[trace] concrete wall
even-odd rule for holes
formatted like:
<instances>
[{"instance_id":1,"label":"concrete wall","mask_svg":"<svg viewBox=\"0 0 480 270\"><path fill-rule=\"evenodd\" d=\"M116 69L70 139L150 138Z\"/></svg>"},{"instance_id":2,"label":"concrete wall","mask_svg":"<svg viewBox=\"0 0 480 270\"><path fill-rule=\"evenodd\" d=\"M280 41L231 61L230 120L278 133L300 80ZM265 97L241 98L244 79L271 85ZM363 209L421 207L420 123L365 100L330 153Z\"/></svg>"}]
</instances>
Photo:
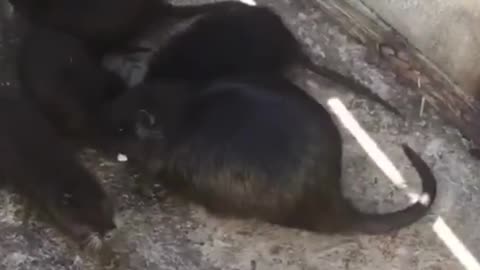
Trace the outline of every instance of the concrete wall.
<instances>
[{"instance_id":1,"label":"concrete wall","mask_svg":"<svg viewBox=\"0 0 480 270\"><path fill-rule=\"evenodd\" d=\"M363 3L403 35L445 72L457 83L468 92L480 97L480 67L480 41L480 0L355 0Z\"/></svg>"}]
</instances>

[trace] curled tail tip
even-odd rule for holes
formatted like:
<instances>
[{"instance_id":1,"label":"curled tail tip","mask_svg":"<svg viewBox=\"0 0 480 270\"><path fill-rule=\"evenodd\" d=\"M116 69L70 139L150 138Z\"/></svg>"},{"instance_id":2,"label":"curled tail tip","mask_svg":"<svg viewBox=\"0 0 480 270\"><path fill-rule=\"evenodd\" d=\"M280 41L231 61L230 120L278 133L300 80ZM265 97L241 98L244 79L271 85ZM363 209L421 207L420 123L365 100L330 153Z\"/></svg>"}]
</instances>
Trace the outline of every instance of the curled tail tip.
<instances>
[{"instance_id":1,"label":"curled tail tip","mask_svg":"<svg viewBox=\"0 0 480 270\"><path fill-rule=\"evenodd\" d=\"M425 171L431 171L429 167L426 162L422 159L418 153L411 148L408 144L404 143L400 145L402 146L403 151L412 164L417 170L421 170L421 175L425 174L424 170ZM433 177L433 173L429 173L429 178Z\"/></svg>"},{"instance_id":2,"label":"curled tail tip","mask_svg":"<svg viewBox=\"0 0 480 270\"><path fill-rule=\"evenodd\" d=\"M422 181L423 190L422 195L428 195L430 199L428 205L431 205L435 199L437 190L437 182L435 177L429 166L427 164L413 149L406 144L402 144L401 146L405 154L412 164L412 165L417 171Z\"/></svg>"},{"instance_id":3,"label":"curled tail tip","mask_svg":"<svg viewBox=\"0 0 480 270\"><path fill-rule=\"evenodd\" d=\"M416 154L412 148L407 144L406 143L402 143L401 146L406 156L410 158L409 159L414 156L416 155Z\"/></svg>"},{"instance_id":4,"label":"curled tail tip","mask_svg":"<svg viewBox=\"0 0 480 270\"><path fill-rule=\"evenodd\" d=\"M411 147L404 143L401 146L404 152L421 178L423 190L419 197L417 202L410 206L402 210L395 212L383 214L360 214L360 220L357 224L355 230L372 235L384 234L399 230L416 222L428 214L436 198L436 179L426 163Z\"/></svg>"}]
</instances>

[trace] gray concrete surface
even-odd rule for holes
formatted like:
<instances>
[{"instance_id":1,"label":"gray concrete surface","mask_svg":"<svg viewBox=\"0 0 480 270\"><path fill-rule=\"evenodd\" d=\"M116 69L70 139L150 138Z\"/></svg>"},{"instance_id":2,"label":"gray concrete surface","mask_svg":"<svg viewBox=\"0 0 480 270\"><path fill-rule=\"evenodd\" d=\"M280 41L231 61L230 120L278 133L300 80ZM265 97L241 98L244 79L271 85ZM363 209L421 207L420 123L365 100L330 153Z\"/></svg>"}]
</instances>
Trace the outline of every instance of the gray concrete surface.
<instances>
[{"instance_id":1,"label":"gray concrete surface","mask_svg":"<svg viewBox=\"0 0 480 270\"><path fill-rule=\"evenodd\" d=\"M132 193L133 177L125 173L122 164L102 158L90 150L84 156L85 163L96 172L117 202L121 226L114 238L115 248L122 256L122 269L142 270L169 269L188 270L192 269L211 270L333 270L348 269L367 270L396 269L449 270L480 269L478 265L470 264L470 268L465 267L448 247L452 242L444 242L445 235L438 235L432 227L440 216L474 256L480 255L480 233L477 226L479 219L477 212L480 202L478 178L480 162L471 159L458 132L444 126L427 106L423 115L419 116L421 97L393 82L394 74L388 71L379 71L365 62L365 48L353 43L325 18L322 13L309 9L308 1L290 0L272 0L259 2L272 4L315 54L318 61L325 61L337 69L359 78L385 98L404 102L403 112L409 116L406 122L393 117L383 109L313 75L304 73L297 80L322 103L327 105L330 98L339 98L367 132L407 179L410 187L418 191L419 185L418 177L402 154L399 143L406 142L420 153L432 168L439 181L439 194L432 213L420 222L393 235L385 236L328 236L287 229L255 221L222 219L206 214L200 207L169 197L162 201L140 199ZM0 270L29 269L94 269L88 258L70 248L64 238L43 223L36 222L29 228L22 228L17 212L22 210L13 196L1 191L0 200ZM360 208L370 211L389 211L405 207L409 202L404 190L396 188L375 165L351 134L342 127L345 142L344 179L345 191ZM2 39L0 51L0 91L8 91L16 85L14 80L12 47L17 39ZM456 250L462 260L469 254Z\"/></svg>"},{"instance_id":2,"label":"gray concrete surface","mask_svg":"<svg viewBox=\"0 0 480 270\"><path fill-rule=\"evenodd\" d=\"M480 95L480 71L478 67L480 63L480 33L477 29L480 24L480 2L476 0L431 0L427 1L419 0L404 0L400 1L388 0L347 0L350 1L363 2L394 28L407 38L410 42L435 63L466 91Z\"/></svg>"}]
</instances>

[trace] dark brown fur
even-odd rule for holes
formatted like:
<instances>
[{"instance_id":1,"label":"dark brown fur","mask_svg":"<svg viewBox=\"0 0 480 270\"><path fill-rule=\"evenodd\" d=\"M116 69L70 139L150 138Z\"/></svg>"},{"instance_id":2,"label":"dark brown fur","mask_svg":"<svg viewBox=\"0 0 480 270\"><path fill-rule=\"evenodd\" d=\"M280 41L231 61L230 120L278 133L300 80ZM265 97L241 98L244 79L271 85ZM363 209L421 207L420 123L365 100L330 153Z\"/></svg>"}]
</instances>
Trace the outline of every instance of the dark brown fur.
<instances>
[{"instance_id":1,"label":"dark brown fur","mask_svg":"<svg viewBox=\"0 0 480 270\"><path fill-rule=\"evenodd\" d=\"M16 11L33 25L47 27L66 32L79 38L98 49L105 50L114 47L122 47L123 44L143 30L146 25L157 16L162 16L163 12L167 12L169 6L163 0L84 0L80 1L74 0L10 0Z\"/></svg>"},{"instance_id":2,"label":"dark brown fur","mask_svg":"<svg viewBox=\"0 0 480 270\"><path fill-rule=\"evenodd\" d=\"M56 227L78 242L83 243L93 234L103 235L115 227L113 219L114 213L111 201L100 184L79 162L74 156L74 152L57 135L46 119L27 102L20 99L1 96L0 101L0 127L0 185L21 195L27 201L27 210L32 207L48 217Z\"/></svg>"},{"instance_id":3,"label":"dark brown fur","mask_svg":"<svg viewBox=\"0 0 480 270\"><path fill-rule=\"evenodd\" d=\"M352 91L371 99L396 114L401 114L387 102L357 81L325 66L316 64L309 57L301 44L284 23L281 17L268 7L264 6L251 6L234 1L225 1L218 3L194 6L183 9L174 9L172 14L182 14L178 18L178 25L194 17L193 23L184 30L174 34L171 38L163 42L151 61L150 66L146 79L163 78L171 78L206 82L222 77L243 74L273 73L274 74L285 73L295 66L302 65L314 72L332 81L347 87Z\"/></svg>"},{"instance_id":4,"label":"dark brown fur","mask_svg":"<svg viewBox=\"0 0 480 270\"><path fill-rule=\"evenodd\" d=\"M185 83L149 82L131 90L113 104L107 122L112 123L118 137L134 142L124 149L132 161L142 165L149 174L154 176L169 188L203 205L213 213L263 219L277 224L321 232L337 232L356 231L374 234L385 233L404 227L420 219L428 212L436 194L436 181L429 168L415 152L407 146L402 147L423 180L423 191L431 199L426 206L419 202L403 210L386 214L366 214L359 211L344 197L341 187L342 138L329 113L319 104L298 87L284 79L263 76L217 80L197 90Z\"/></svg>"},{"instance_id":5,"label":"dark brown fur","mask_svg":"<svg viewBox=\"0 0 480 270\"><path fill-rule=\"evenodd\" d=\"M9 0L18 14L32 25L46 27L65 32L83 40L93 49L98 49L98 52L103 53L109 50L117 50L125 52L142 50L145 48L131 47L128 42L138 36L153 23L164 17L173 16L182 18L191 16L210 8L210 5L194 6L174 6L163 0L84 0L80 1L74 0ZM220 8L231 4L216 4L214 8Z\"/></svg>"},{"instance_id":6,"label":"dark brown fur","mask_svg":"<svg viewBox=\"0 0 480 270\"><path fill-rule=\"evenodd\" d=\"M119 77L101 67L99 62L90 52L83 41L73 36L63 32L41 27L35 27L30 30L22 42L18 57L18 75L24 96L37 106L40 112L45 115L61 135L71 137L94 138L98 127L96 121L98 112L102 109L102 106L124 91L125 86Z\"/></svg>"}]
</instances>

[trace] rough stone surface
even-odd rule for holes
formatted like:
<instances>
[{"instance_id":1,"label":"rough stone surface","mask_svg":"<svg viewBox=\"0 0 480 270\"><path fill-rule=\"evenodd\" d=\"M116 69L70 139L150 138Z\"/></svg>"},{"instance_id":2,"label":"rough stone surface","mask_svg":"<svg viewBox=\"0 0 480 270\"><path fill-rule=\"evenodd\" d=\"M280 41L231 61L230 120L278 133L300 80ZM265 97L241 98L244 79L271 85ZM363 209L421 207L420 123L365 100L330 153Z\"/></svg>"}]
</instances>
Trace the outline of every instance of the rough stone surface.
<instances>
[{"instance_id":1,"label":"rough stone surface","mask_svg":"<svg viewBox=\"0 0 480 270\"><path fill-rule=\"evenodd\" d=\"M480 62L480 33L476 30L480 22L480 2L476 0L451 1L447 0L432 0L428 1L418 0L404 0L400 1L390 0L347 0L363 2L403 35L445 72L466 91L480 95L480 69L477 68Z\"/></svg>"},{"instance_id":2,"label":"rough stone surface","mask_svg":"<svg viewBox=\"0 0 480 270\"><path fill-rule=\"evenodd\" d=\"M133 194L133 177L126 173L122 164L112 160L104 160L92 151L85 152L84 159L91 169L96 171L117 203L121 225L114 239L115 247L122 256L122 269L235 270L326 270L356 269L361 270L384 269L460 270L464 268L431 226L440 216L474 256L480 254L477 208L480 203L478 176L480 163L468 157L465 143L455 130L448 128L426 107L422 116L419 115L421 98L412 91L397 85L391 72L378 70L367 63L365 48L352 42L320 12L309 9L308 1L292 0L272 0L259 2L270 4L281 14L292 28L311 49L318 61L323 61L335 68L358 78L385 98L403 101L404 107L400 110L408 116L406 121L390 115L381 107L354 95L342 88L306 72L297 81L327 107L329 98L337 98L342 101L364 129L400 170L411 188L418 191L419 185L418 177L402 153L398 143L406 142L423 156L434 171L439 183L439 195L432 214L410 227L388 236L334 236L318 235L253 221L222 219L206 214L200 207L169 197L162 201L141 199ZM27 228L22 227L17 212L21 209L15 197L1 191L0 203L0 270L28 269L94 269L88 258L76 252L57 232L39 221ZM395 187L373 162L351 134L339 122L345 139L344 180L345 192L362 209L374 212L395 210L406 206L409 202L404 190ZM0 46L0 91L10 91L16 87L13 69L15 45L19 42L15 37L2 37Z\"/></svg>"}]
</instances>

